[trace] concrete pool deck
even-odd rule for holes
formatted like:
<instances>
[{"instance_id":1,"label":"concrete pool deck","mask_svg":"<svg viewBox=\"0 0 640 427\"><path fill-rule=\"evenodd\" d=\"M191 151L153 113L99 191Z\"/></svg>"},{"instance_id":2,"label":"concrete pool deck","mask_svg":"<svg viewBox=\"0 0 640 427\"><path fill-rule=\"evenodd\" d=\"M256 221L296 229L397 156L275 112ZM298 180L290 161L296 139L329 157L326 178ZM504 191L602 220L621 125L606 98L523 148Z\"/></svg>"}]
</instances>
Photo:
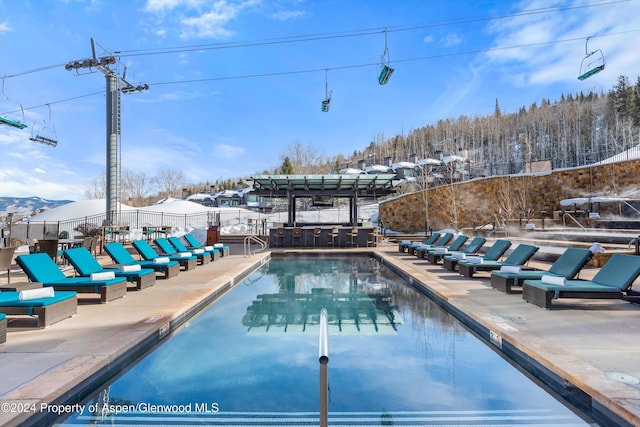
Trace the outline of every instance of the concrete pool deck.
<instances>
[{"instance_id":1,"label":"concrete pool deck","mask_svg":"<svg viewBox=\"0 0 640 427\"><path fill-rule=\"evenodd\" d=\"M191 315L263 263L270 254L266 252L247 257L232 255L166 280L160 278L154 286L140 291L129 291L126 297L104 304L87 302L88 295L81 295L77 315L43 329L36 329L33 319L16 319L9 323L6 343L0 345L0 425L35 424L53 411L68 409L52 406L85 389L87 379L109 369L116 369L137 356L136 349L145 350L181 324ZM553 310L545 310L523 301L520 294L507 295L492 289L486 272L468 279L415 257L398 253L396 244L385 244L375 249L336 250L362 253L375 252L388 265L426 287L427 291L492 334L505 349L514 349L543 373L548 372L565 382L568 391L589 397L588 402L595 411L609 415L621 425L640 425L640 347L635 339L640 326L640 306L617 300L563 300L555 302ZM305 249L286 252L327 254L334 251ZM580 277L589 278L598 270L587 266ZM22 279L12 274L12 283Z\"/></svg>"}]
</instances>

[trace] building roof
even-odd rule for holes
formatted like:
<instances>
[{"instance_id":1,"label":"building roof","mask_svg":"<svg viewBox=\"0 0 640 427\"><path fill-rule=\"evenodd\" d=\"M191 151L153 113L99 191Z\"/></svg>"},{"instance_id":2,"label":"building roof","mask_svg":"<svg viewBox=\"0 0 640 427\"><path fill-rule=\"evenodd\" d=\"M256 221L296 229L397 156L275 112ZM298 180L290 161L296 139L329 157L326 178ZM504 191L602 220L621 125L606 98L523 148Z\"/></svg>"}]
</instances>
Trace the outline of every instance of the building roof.
<instances>
[{"instance_id":1,"label":"building roof","mask_svg":"<svg viewBox=\"0 0 640 427\"><path fill-rule=\"evenodd\" d=\"M276 197L285 197L292 194L299 195L328 195L350 197L379 197L395 192L395 187L403 181L392 174L378 174L374 175L360 174L330 174L326 175L314 174L312 175L257 175L252 177L256 194L263 196Z\"/></svg>"}]
</instances>

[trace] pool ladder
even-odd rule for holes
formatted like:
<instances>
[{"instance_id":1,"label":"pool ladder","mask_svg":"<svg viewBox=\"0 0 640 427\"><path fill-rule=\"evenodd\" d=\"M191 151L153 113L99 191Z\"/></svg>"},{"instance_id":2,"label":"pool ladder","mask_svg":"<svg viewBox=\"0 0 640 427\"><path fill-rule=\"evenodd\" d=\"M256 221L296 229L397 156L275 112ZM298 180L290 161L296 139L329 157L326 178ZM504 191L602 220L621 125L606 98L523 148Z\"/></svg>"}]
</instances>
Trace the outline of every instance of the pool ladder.
<instances>
[{"instance_id":1,"label":"pool ladder","mask_svg":"<svg viewBox=\"0 0 640 427\"><path fill-rule=\"evenodd\" d=\"M261 247L253 252L254 255L258 250L263 250L267 248L267 243L263 240L256 236L250 235L245 237L244 242L244 256L246 257L252 255L251 246L251 242L257 244Z\"/></svg>"}]
</instances>

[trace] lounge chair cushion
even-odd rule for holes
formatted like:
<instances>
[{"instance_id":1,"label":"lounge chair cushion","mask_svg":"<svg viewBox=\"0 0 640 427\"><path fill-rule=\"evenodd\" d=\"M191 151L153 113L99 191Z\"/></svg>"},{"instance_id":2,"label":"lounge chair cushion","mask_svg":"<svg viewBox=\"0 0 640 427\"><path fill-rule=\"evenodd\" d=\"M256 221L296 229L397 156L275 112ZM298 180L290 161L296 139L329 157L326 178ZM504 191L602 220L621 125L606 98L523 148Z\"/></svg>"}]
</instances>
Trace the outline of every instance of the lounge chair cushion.
<instances>
[{"instance_id":1,"label":"lounge chair cushion","mask_svg":"<svg viewBox=\"0 0 640 427\"><path fill-rule=\"evenodd\" d=\"M27 300L19 300L19 292L11 291L4 291L0 293L0 307L42 307L51 305L77 296L77 293L73 291L56 291L54 296ZM30 311L28 315L33 315Z\"/></svg>"},{"instance_id":2,"label":"lounge chair cushion","mask_svg":"<svg viewBox=\"0 0 640 427\"><path fill-rule=\"evenodd\" d=\"M546 291L554 292L557 298L560 292L564 294L575 293L620 293L629 289L634 281L640 274L640 257L634 255L622 254L613 254L610 258L593 278L592 280L581 280L579 279L569 280L563 285L545 283L540 280L527 280L523 282L524 285L537 288Z\"/></svg>"},{"instance_id":3,"label":"lounge chair cushion","mask_svg":"<svg viewBox=\"0 0 640 427\"><path fill-rule=\"evenodd\" d=\"M36 282L40 282L44 286L61 285L94 287L95 292L98 293L101 286L107 286L125 281L125 278L116 278L109 280L92 281L85 277L66 277L48 255L44 253L36 253L27 255L21 255L16 258L16 261L25 272L31 281Z\"/></svg>"}]
</instances>

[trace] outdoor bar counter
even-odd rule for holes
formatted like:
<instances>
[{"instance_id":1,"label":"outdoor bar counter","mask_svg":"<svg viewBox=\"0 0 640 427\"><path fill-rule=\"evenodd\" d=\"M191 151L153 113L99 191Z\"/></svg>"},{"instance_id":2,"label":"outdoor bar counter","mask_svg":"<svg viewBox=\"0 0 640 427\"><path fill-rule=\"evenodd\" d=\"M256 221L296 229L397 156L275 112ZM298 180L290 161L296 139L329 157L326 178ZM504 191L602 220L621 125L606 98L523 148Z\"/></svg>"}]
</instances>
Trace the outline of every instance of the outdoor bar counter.
<instances>
[{"instance_id":1,"label":"outdoor bar counter","mask_svg":"<svg viewBox=\"0 0 640 427\"><path fill-rule=\"evenodd\" d=\"M340 247L342 248L375 246L376 241L375 236L376 229L372 226L349 226L341 225L337 226L333 225L305 225L294 227L290 226L276 227L270 229L269 240L271 248L287 248ZM357 233L353 239L353 245L351 233L355 229ZM334 229L338 232L337 237L334 239L333 235ZM315 236L318 229L319 235ZM299 234L295 233L299 230Z\"/></svg>"}]
</instances>

